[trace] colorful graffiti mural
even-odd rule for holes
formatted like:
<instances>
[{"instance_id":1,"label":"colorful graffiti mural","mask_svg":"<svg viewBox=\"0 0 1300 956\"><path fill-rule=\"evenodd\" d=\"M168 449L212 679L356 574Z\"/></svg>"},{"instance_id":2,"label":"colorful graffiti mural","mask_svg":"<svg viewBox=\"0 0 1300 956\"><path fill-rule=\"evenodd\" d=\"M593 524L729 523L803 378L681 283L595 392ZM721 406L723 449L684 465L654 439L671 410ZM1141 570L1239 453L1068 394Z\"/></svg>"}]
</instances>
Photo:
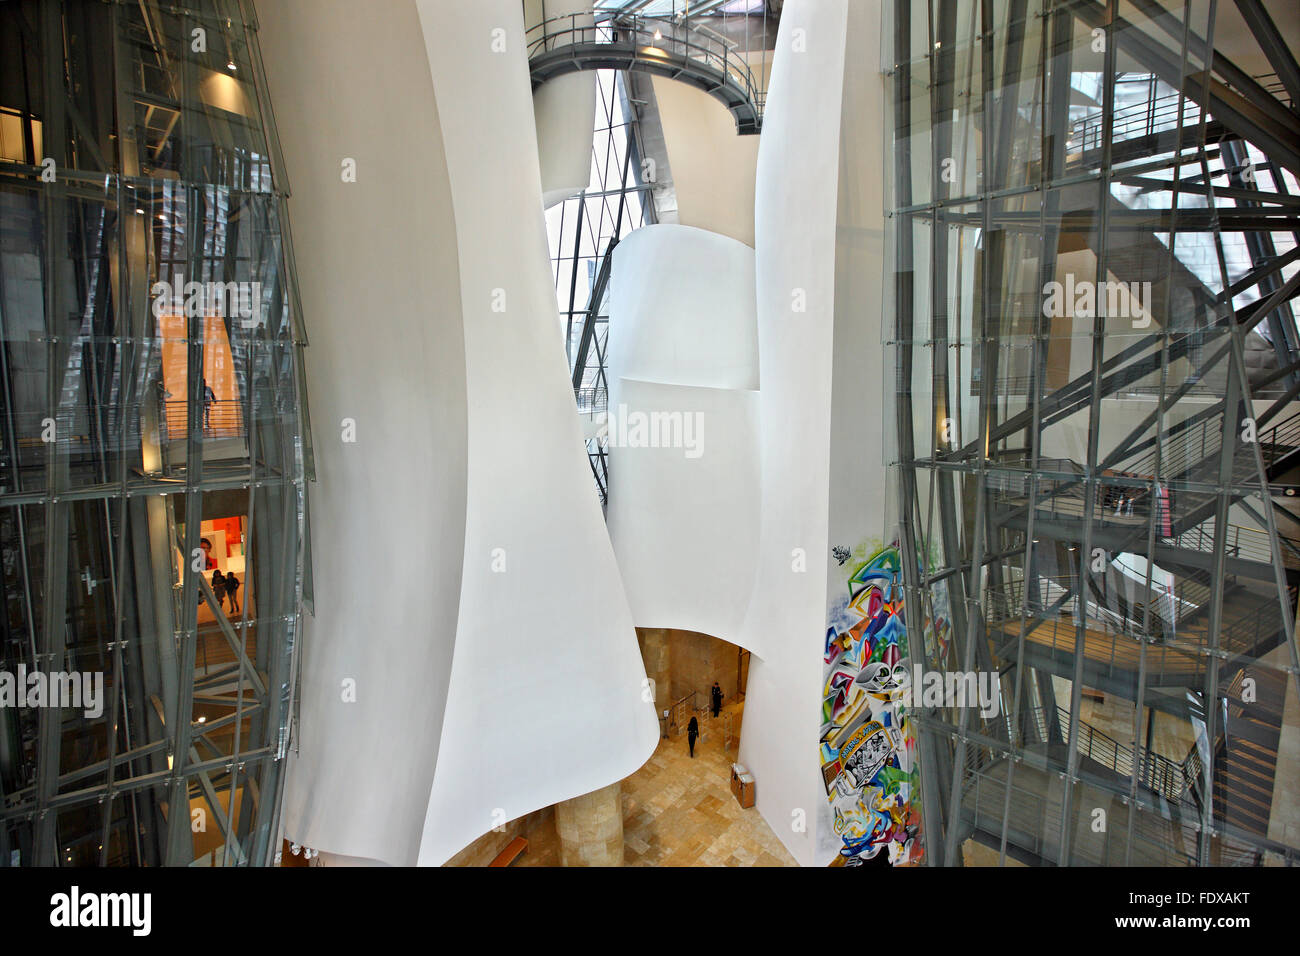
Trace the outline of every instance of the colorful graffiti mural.
<instances>
[{"instance_id":1,"label":"colorful graffiti mural","mask_svg":"<svg viewBox=\"0 0 1300 956\"><path fill-rule=\"evenodd\" d=\"M836 865L904 865L920 861L918 780L914 767L915 747L902 698L909 679L906 663L908 649L898 546L890 544L860 559L840 563L847 576L847 594L833 595L828 610L820 751L830 826L841 841ZM853 554L866 554L865 546Z\"/></svg>"}]
</instances>

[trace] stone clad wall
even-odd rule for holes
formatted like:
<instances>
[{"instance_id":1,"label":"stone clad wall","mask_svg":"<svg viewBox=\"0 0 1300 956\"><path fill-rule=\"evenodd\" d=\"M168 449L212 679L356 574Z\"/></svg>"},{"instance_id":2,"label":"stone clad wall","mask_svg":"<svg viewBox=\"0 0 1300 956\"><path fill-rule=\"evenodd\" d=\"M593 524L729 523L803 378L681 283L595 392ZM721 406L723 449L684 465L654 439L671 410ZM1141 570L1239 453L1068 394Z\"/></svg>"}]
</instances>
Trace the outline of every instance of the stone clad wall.
<instances>
[{"instance_id":1,"label":"stone clad wall","mask_svg":"<svg viewBox=\"0 0 1300 956\"><path fill-rule=\"evenodd\" d=\"M557 804L555 808L557 832L561 842L562 865L567 867L578 866L623 866L624 860L621 784L615 783L601 789Z\"/></svg>"}]
</instances>

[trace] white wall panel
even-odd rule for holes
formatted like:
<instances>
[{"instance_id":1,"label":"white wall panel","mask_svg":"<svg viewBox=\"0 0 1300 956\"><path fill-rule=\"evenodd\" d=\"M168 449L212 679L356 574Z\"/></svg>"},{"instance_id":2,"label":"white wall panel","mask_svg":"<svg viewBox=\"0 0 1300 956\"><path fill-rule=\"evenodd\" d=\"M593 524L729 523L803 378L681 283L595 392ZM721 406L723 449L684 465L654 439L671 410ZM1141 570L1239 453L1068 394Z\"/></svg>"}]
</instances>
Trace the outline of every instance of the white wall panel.
<instances>
[{"instance_id":1,"label":"white wall panel","mask_svg":"<svg viewBox=\"0 0 1300 956\"><path fill-rule=\"evenodd\" d=\"M738 136L734 117L717 99L691 85L660 76L651 76L676 196L678 222L725 235L752 246L754 242L755 170L761 136ZM761 58L756 56L751 63L757 77L761 68Z\"/></svg>"},{"instance_id":2,"label":"white wall panel","mask_svg":"<svg viewBox=\"0 0 1300 956\"><path fill-rule=\"evenodd\" d=\"M753 579L753 567L758 541L757 393L748 391L665 385L622 379L617 387L611 382L611 416L623 405L629 410L698 416L703 425L698 436L699 458L684 448L610 447L609 531L637 626L675 628L705 633L753 650L741 626Z\"/></svg>"},{"instance_id":3,"label":"white wall panel","mask_svg":"<svg viewBox=\"0 0 1300 956\"><path fill-rule=\"evenodd\" d=\"M650 382L752 390L758 388L758 343L754 309L754 251L743 243L712 232L683 225L660 224L644 227L629 234L617 247L611 281L611 328L607 370L609 377L625 377Z\"/></svg>"},{"instance_id":4,"label":"white wall panel","mask_svg":"<svg viewBox=\"0 0 1300 956\"><path fill-rule=\"evenodd\" d=\"M297 272L310 342L307 369L318 481L309 488L316 612L305 624L297 757L291 759L284 800L284 831L289 840L338 855L409 865L415 862L435 765L458 610L466 497L466 382L459 288L450 190L432 82L413 0L390 3L381 18L347 0L264 0L258 4L261 46L289 178ZM343 443L340 422L355 420L356 443ZM356 182L342 182L343 159L356 160ZM343 680L355 680L356 702L343 701Z\"/></svg>"},{"instance_id":5,"label":"white wall panel","mask_svg":"<svg viewBox=\"0 0 1300 956\"><path fill-rule=\"evenodd\" d=\"M626 599L590 476L558 326L545 232L521 5L513 0L486 0L472 4L419 0L418 7L435 91L454 203L467 369L469 452L464 564L458 631L440 750L419 856L421 864L438 865L499 822L616 782L641 767L658 742L658 726L651 703L642 700L643 667ZM507 53L492 52L492 29L505 28Z\"/></svg>"},{"instance_id":6,"label":"white wall panel","mask_svg":"<svg viewBox=\"0 0 1300 956\"><path fill-rule=\"evenodd\" d=\"M858 676L871 676L871 658L894 659L891 644L901 653L908 635L902 625L900 582L891 577L899 567L892 517L898 490L890 484L887 468L895 416L894 386L882 343L884 288L884 173L892 159L888 139L880 134L887 127L885 88L879 65L880 0L857 0L848 7L844 90L840 126L835 305L834 309L828 543L834 556L828 566L824 627L833 628L839 646L829 644L821 696L831 698L822 757L829 776L851 748L855 733L873 721L889 727L893 751L886 763L910 772L916 749L905 744L910 726L898 692L881 691L878 684L857 684ZM895 863L916 849L907 831L920 807L911 781L853 780L830 777L835 801L821 800L814 862L823 866L842 851L863 859L883 858ZM846 673L854 677L848 687L838 683ZM872 587L883 597L878 605L871 596Z\"/></svg>"},{"instance_id":7,"label":"white wall panel","mask_svg":"<svg viewBox=\"0 0 1300 956\"><path fill-rule=\"evenodd\" d=\"M588 70L555 78L538 87L533 95L534 111L544 206L549 207L586 188L590 179L592 156L592 135L596 104L596 74ZM537 40L543 33L595 25L588 0L524 0L525 27L540 29L528 35L528 43ZM571 42L582 33L556 37L553 45L558 46ZM566 19L542 27L543 22L562 17Z\"/></svg>"},{"instance_id":8,"label":"white wall panel","mask_svg":"<svg viewBox=\"0 0 1300 956\"><path fill-rule=\"evenodd\" d=\"M753 294L754 251L734 239L682 225L654 225L632 232L615 250L611 286L608 372L610 416L615 426L610 445L608 525L636 625L696 630L750 648L741 627L753 580L754 556L757 550L759 492L757 419L758 356ZM682 423L680 447L647 447L634 433L638 414Z\"/></svg>"},{"instance_id":9,"label":"white wall panel","mask_svg":"<svg viewBox=\"0 0 1300 956\"><path fill-rule=\"evenodd\" d=\"M740 760L756 774L758 810L800 863L815 863L817 806L826 798L820 781L816 747L825 631L831 390L840 119L844 71L847 0L788 0L783 9L758 156L755 213L757 315L760 350L760 406L763 491L756 583L744 631L757 649L749 673ZM792 826L800 813L807 822L801 831Z\"/></svg>"}]
</instances>

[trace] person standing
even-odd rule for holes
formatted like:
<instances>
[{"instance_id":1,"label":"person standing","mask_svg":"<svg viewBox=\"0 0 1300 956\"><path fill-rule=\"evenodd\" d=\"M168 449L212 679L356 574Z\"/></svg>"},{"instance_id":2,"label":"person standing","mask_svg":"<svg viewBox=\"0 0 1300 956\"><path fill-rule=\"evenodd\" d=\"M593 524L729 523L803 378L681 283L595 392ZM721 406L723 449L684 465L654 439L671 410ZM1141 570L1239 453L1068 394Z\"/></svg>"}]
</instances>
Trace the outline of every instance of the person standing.
<instances>
[{"instance_id":1,"label":"person standing","mask_svg":"<svg viewBox=\"0 0 1300 956\"><path fill-rule=\"evenodd\" d=\"M696 717L692 716L688 725L687 736L688 734L688 744L692 760L695 753L693 753L696 740L699 735L699 725Z\"/></svg>"},{"instance_id":2,"label":"person standing","mask_svg":"<svg viewBox=\"0 0 1300 956\"><path fill-rule=\"evenodd\" d=\"M714 681L711 691L712 715L716 719L719 715L723 698L723 694L717 681Z\"/></svg>"},{"instance_id":3,"label":"person standing","mask_svg":"<svg viewBox=\"0 0 1300 956\"><path fill-rule=\"evenodd\" d=\"M237 592L240 586L240 582L233 572L227 574L225 578L226 592L229 598L230 609L230 613L234 614L238 614L241 610L238 604L237 596Z\"/></svg>"},{"instance_id":4,"label":"person standing","mask_svg":"<svg viewBox=\"0 0 1300 956\"><path fill-rule=\"evenodd\" d=\"M219 608L224 608L224 604L226 592L226 584L225 577L219 568L213 571L211 582L211 587Z\"/></svg>"}]
</instances>

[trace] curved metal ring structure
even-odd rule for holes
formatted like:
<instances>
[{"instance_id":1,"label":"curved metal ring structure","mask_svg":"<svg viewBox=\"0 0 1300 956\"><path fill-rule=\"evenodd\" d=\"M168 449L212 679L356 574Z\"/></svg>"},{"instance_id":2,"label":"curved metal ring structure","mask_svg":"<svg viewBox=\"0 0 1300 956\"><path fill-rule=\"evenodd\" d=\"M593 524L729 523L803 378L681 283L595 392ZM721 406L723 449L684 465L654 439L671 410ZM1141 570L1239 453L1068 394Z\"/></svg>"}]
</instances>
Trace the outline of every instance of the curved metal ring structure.
<instances>
[{"instance_id":1,"label":"curved metal ring structure","mask_svg":"<svg viewBox=\"0 0 1300 956\"><path fill-rule=\"evenodd\" d=\"M583 70L613 69L645 72L671 78L697 87L724 104L735 118L738 135L759 134L762 125L763 93L746 61L721 42L693 27L668 20L625 16L592 24L590 15L571 14L547 19L527 31L528 56L534 90L549 79Z\"/></svg>"}]
</instances>

